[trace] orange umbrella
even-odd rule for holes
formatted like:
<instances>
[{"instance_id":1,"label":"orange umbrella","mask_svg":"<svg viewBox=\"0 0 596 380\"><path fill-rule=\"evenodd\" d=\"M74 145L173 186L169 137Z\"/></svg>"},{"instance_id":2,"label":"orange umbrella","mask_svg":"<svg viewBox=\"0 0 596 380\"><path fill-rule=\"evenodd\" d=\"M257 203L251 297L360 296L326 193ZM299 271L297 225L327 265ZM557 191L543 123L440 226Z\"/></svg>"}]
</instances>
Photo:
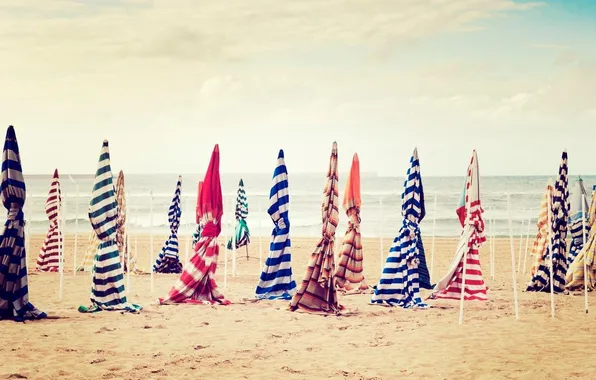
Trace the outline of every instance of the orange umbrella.
<instances>
[{"instance_id":1,"label":"orange umbrella","mask_svg":"<svg viewBox=\"0 0 596 380\"><path fill-rule=\"evenodd\" d=\"M339 215L338 204L338 198L337 143L334 141L332 150L322 206L322 217L323 221L322 236L313 253L303 281L297 292L293 297L290 304L290 310L294 311L299 308L309 312L338 313L343 307L337 302L337 293L335 288L333 274L335 269L334 254L333 250L335 237L335 232L338 222Z\"/></svg>"},{"instance_id":2,"label":"orange umbrella","mask_svg":"<svg viewBox=\"0 0 596 380\"><path fill-rule=\"evenodd\" d=\"M360 283L359 290L366 290L369 288L364 281L363 268L363 257L360 227L360 210L361 204L360 179L359 160L357 154L354 154L351 169L345 191L343 206L349 219L347 229L342 244L340 261L335 275L336 287L341 290L349 291L353 289L350 283Z\"/></svg>"}]
</instances>

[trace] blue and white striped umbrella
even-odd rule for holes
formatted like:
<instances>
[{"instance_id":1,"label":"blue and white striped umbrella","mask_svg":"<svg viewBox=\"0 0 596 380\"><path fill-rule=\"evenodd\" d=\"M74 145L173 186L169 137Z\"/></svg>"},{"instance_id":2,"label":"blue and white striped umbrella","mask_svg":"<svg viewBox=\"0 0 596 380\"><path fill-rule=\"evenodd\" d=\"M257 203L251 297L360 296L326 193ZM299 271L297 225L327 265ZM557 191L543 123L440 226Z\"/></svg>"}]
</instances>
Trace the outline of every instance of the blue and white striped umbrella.
<instances>
[{"instance_id":1,"label":"blue and white striped umbrella","mask_svg":"<svg viewBox=\"0 0 596 380\"><path fill-rule=\"evenodd\" d=\"M181 209L181 191L182 177L179 175L176 187L175 193L168 211L168 219L170 226L170 234L157 258L153 268L153 271L157 273L181 273L183 266L179 259L179 247L177 234L179 229L182 210Z\"/></svg>"},{"instance_id":2,"label":"blue and white striped umbrella","mask_svg":"<svg viewBox=\"0 0 596 380\"><path fill-rule=\"evenodd\" d=\"M586 238L589 234L590 223L588 211L589 211L588 197L582 180L580 177L575 184L572 194L570 202L569 229L571 236L571 242L569 252L567 256L567 262L568 266L572 263L577 255L582 249L584 245L584 225L586 230L585 233ZM583 213L582 210L582 202L583 204Z\"/></svg>"},{"instance_id":3,"label":"blue and white striped umbrella","mask_svg":"<svg viewBox=\"0 0 596 380\"><path fill-rule=\"evenodd\" d=\"M567 247L566 241L569 210L568 169L567 163L568 157L566 150L562 154L558 177L554 184L551 207L552 213L552 218L550 227L551 237L552 253L548 245L546 249L543 262L539 265L528 286L526 291L537 291L550 292L550 255L552 254L553 269L553 292L558 293L565 292L565 286L567 267L567 257L566 259Z\"/></svg>"},{"instance_id":4,"label":"blue and white striped umbrella","mask_svg":"<svg viewBox=\"0 0 596 380\"><path fill-rule=\"evenodd\" d=\"M283 150L280 150L278 155L277 164L273 174L273 184L270 191L270 206L267 211L271 218L274 224L271 236L270 251L261 274L259 282L256 289L256 299L279 299L290 300L296 290L296 284L293 278L291 263L291 243L290 236L289 203L288 172L285 165L284 154Z\"/></svg>"},{"instance_id":5,"label":"blue and white striped umbrella","mask_svg":"<svg viewBox=\"0 0 596 380\"><path fill-rule=\"evenodd\" d=\"M100 241L93 265L93 280L90 299L92 304L89 308L83 306L79 307L79 312L94 312L104 310L118 310L136 312L141 311L141 306L129 303L125 294L124 278L116 239L117 229L118 207L113 177L110 164L110 158L108 141L104 140L100 154L98 168L95 177L89 209L89 220Z\"/></svg>"},{"instance_id":6,"label":"blue and white striped umbrella","mask_svg":"<svg viewBox=\"0 0 596 380\"><path fill-rule=\"evenodd\" d=\"M48 317L45 313L36 308L29 302L28 287L27 262L24 242L25 238L24 228L25 224L23 209L26 198L26 187L23 177L18 144L13 126L8 127L3 151L0 195L3 205L8 211L8 216L0 235L0 319L12 319L16 321L22 321L26 319L38 319Z\"/></svg>"},{"instance_id":7,"label":"blue and white striped umbrella","mask_svg":"<svg viewBox=\"0 0 596 380\"><path fill-rule=\"evenodd\" d=\"M391 248L380 280L371 299L373 303L386 303L392 306L396 305L406 308L416 307L421 308L428 307L421 299L419 290L423 282L425 287L430 288L430 281L425 259L419 224L423 220L425 213L424 195L417 149L415 149L410 160L410 164L404 184L404 191L402 195L402 210L403 220L398 235L395 239Z\"/></svg>"}]
</instances>

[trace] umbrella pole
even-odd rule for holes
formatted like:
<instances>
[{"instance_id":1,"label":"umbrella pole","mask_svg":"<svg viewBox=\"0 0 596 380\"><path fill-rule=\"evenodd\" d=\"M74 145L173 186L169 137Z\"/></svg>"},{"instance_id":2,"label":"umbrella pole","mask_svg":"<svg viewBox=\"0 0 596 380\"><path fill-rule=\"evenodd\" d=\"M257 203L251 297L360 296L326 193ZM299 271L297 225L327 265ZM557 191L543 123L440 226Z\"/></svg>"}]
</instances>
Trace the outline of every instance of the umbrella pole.
<instances>
[{"instance_id":1,"label":"umbrella pole","mask_svg":"<svg viewBox=\"0 0 596 380\"><path fill-rule=\"evenodd\" d=\"M521 269L522 251L523 242L523 238L524 222L526 222L522 219L521 223L519 239L519 247L518 258L517 269L517 273L519 273ZM522 212L523 214L523 209Z\"/></svg>"},{"instance_id":2,"label":"umbrella pole","mask_svg":"<svg viewBox=\"0 0 596 380\"><path fill-rule=\"evenodd\" d=\"M153 216L153 193L151 190L150 195L150 224L149 228L150 238L150 248L149 246L150 252L150 290L152 294L154 291L154 279L153 260L154 251L153 253L154 246L153 243L153 231L152 231L154 219Z\"/></svg>"},{"instance_id":3,"label":"umbrella pole","mask_svg":"<svg viewBox=\"0 0 596 380\"><path fill-rule=\"evenodd\" d=\"M126 266L127 284L126 286L128 290L129 295L130 293L130 274L131 270L130 253L130 237L128 229L129 228L125 228L124 234L125 234L124 243L126 254ZM129 203L130 202L126 202L126 214L127 218L130 218L129 209ZM130 194L129 192L127 199L129 201L130 199Z\"/></svg>"},{"instance_id":4,"label":"umbrella pole","mask_svg":"<svg viewBox=\"0 0 596 380\"><path fill-rule=\"evenodd\" d=\"M436 214L437 200L437 196L436 194L434 198L433 215L433 219L432 236L431 257L430 273L429 274L429 275L432 280L433 275L434 263L435 250L436 222Z\"/></svg>"},{"instance_id":5,"label":"umbrella pole","mask_svg":"<svg viewBox=\"0 0 596 380\"><path fill-rule=\"evenodd\" d=\"M588 276L586 260L586 252L585 247L587 246L587 242L585 216L585 205L586 201L585 194L582 194L582 200L581 204L582 212L582 230L584 249L584 258L583 262L584 272L584 289L585 307L585 311L588 315L588 293L587 288Z\"/></svg>"},{"instance_id":6,"label":"umbrella pole","mask_svg":"<svg viewBox=\"0 0 596 380\"><path fill-rule=\"evenodd\" d=\"M236 274L236 255L237 251L236 246L236 235L235 226L234 229L232 232L232 256L233 254L232 261L232 277L235 278Z\"/></svg>"},{"instance_id":7,"label":"umbrella pole","mask_svg":"<svg viewBox=\"0 0 596 380\"><path fill-rule=\"evenodd\" d=\"M78 183L74 182L76 183L76 187L75 210L75 223L74 246L74 265L73 276L76 276L77 261L78 247L78 227L79 205L79 199L80 191ZM72 181L72 177L69 176Z\"/></svg>"},{"instance_id":8,"label":"umbrella pole","mask_svg":"<svg viewBox=\"0 0 596 380\"><path fill-rule=\"evenodd\" d=\"M495 260L495 248L494 250L495 236L496 233L495 228L495 222L494 218L490 218L489 220L491 232L489 244L490 250L490 256L489 260L490 264L490 277L494 282L495 276L494 277L495 270L494 272ZM492 207L490 211L494 211L494 207Z\"/></svg>"},{"instance_id":9,"label":"umbrella pole","mask_svg":"<svg viewBox=\"0 0 596 380\"><path fill-rule=\"evenodd\" d=\"M64 212L61 206L61 201L62 195L60 191L58 193L57 214L58 220L57 224L58 232L58 241L59 263L59 293L58 298L60 303L63 298L63 288L64 266L64 255L63 251L64 249L63 245L64 237L63 230L64 224L63 226L64 221L63 220Z\"/></svg>"},{"instance_id":10,"label":"umbrella pole","mask_svg":"<svg viewBox=\"0 0 596 380\"><path fill-rule=\"evenodd\" d=\"M527 235L526 238L525 250L523 266L521 274L524 275L526 271L527 261L528 256L529 242L531 229L531 225L532 217L530 217L528 221Z\"/></svg>"},{"instance_id":11,"label":"umbrella pole","mask_svg":"<svg viewBox=\"0 0 596 380\"><path fill-rule=\"evenodd\" d=\"M467 262L467 256L469 252L467 250L463 257L464 262L463 263L463 270L461 288L460 304L459 319L459 325L463 325L464 307L465 285L466 278Z\"/></svg>"},{"instance_id":12,"label":"umbrella pole","mask_svg":"<svg viewBox=\"0 0 596 380\"><path fill-rule=\"evenodd\" d=\"M510 246L511 255L512 271L512 279L513 293L514 303L515 317L516 321L519 320L518 302L517 285L515 262L514 242L513 237L513 231L511 211L511 198L509 193L507 193L507 201L509 218L509 224Z\"/></svg>"},{"instance_id":13,"label":"umbrella pole","mask_svg":"<svg viewBox=\"0 0 596 380\"><path fill-rule=\"evenodd\" d=\"M554 282L553 278L554 276L553 272L554 268L553 254L552 235L553 231L552 230L552 217L553 219L552 210L552 193L548 199L548 210L547 215L549 230L548 238L549 240L550 266L550 289L551 311L551 316L554 320L555 316L555 312L554 291Z\"/></svg>"},{"instance_id":14,"label":"umbrella pole","mask_svg":"<svg viewBox=\"0 0 596 380\"><path fill-rule=\"evenodd\" d=\"M245 245L246 251L246 258L248 262L249 259L249 253L248 244Z\"/></svg>"},{"instance_id":15,"label":"umbrella pole","mask_svg":"<svg viewBox=\"0 0 596 380\"><path fill-rule=\"evenodd\" d=\"M228 269L228 251L226 242L227 240L225 236L224 237L224 291L227 291ZM224 215L225 213L226 199L227 198L223 197L223 203ZM222 219L223 221L223 216Z\"/></svg>"},{"instance_id":16,"label":"umbrella pole","mask_svg":"<svg viewBox=\"0 0 596 380\"><path fill-rule=\"evenodd\" d=\"M193 232L193 226L192 219L189 225L189 232L187 236L186 235L185 248L185 257L184 264L185 266L188 262L191 240L191 236ZM191 198L188 198L186 203L187 207L189 203ZM191 209L191 206L186 208ZM196 210L194 214L196 215Z\"/></svg>"},{"instance_id":17,"label":"umbrella pole","mask_svg":"<svg viewBox=\"0 0 596 380\"><path fill-rule=\"evenodd\" d=\"M259 200L258 202L258 206L259 224L259 271L263 268L262 259L262 221L260 217L261 213L261 204Z\"/></svg>"},{"instance_id":18,"label":"umbrella pole","mask_svg":"<svg viewBox=\"0 0 596 380\"><path fill-rule=\"evenodd\" d=\"M380 262L381 272L383 271L384 267L384 254L383 233L383 207L382 196L379 201L380 209L380 223L379 227L380 245Z\"/></svg>"}]
</instances>

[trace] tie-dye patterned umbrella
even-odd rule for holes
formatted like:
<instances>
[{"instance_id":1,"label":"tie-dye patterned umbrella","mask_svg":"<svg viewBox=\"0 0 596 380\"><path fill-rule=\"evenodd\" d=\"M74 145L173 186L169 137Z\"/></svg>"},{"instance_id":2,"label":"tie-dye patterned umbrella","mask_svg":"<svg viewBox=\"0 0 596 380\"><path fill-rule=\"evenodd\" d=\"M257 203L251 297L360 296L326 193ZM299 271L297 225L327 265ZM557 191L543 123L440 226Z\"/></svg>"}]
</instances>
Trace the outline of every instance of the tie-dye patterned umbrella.
<instances>
[{"instance_id":1,"label":"tie-dye patterned umbrella","mask_svg":"<svg viewBox=\"0 0 596 380\"><path fill-rule=\"evenodd\" d=\"M312 254L305 276L300 287L290 302L290 311L301 309L308 312L337 313L344 308L338 302L336 289L333 276L335 269L334 254L333 250L336 230L339 216L338 199L337 142L333 142L332 150L322 206L322 237Z\"/></svg>"},{"instance_id":2,"label":"tie-dye patterned umbrella","mask_svg":"<svg viewBox=\"0 0 596 380\"><path fill-rule=\"evenodd\" d=\"M550 227L548 223L548 213L549 203L552 198L553 188L549 180L542 198L539 216L538 215L537 226L538 231L533 244L531 254L535 261L531 270L531 276L533 277L536 273L539 267L544 264L544 260L547 255L547 251L548 239Z\"/></svg>"},{"instance_id":3,"label":"tie-dye patterned umbrella","mask_svg":"<svg viewBox=\"0 0 596 380\"><path fill-rule=\"evenodd\" d=\"M7 219L0 233L0 319L12 319L16 321L22 321L26 319L39 319L47 317L45 313L36 308L29 302L26 252L24 247L25 235L24 228L25 222L23 210L26 198L26 188L22 172L19 149L14 127L10 126L7 131L3 150L0 195L3 205L8 211Z\"/></svg>"},{"instance_id":4,"label":"tie-dye patterned umbrella","mask_svg":"<svg viewBox=\"0 0 596 380\"><path fill-rule=\"evenodd\" d=\"M358 155L354 154L351 168L344 195L343 207L348 217L348 226L342 244L340 252L341 256L335 274L335 283L338 290L348 292L353 290L352 284L359 284L358 291L368 291L369 287L365 282L363 271L363 256L360 226L361 195L360 188L360 171Z\"/></svg>"},{"instance_id":5,"label":"tie-dye patterned umbrella","mask_svg":"<svg viewBox=\"0 0 596 380\"><path fill-rule=\"evenodd\" d=\"M175 193L168 211L168 221L170 225L170 234L157 258L153 268L153 271L157 273L182 273L182 264L179 259L178 230L180 226L180 221L182 212L181 207L181 192L182 178L180 175L177 181Z\"/></svg>"},{"instance_id":6,"label":"tie-dye patterned umbrella","mask_svg":"<svg viewBox=\"0 0 596 380\"><path fill-rule=\"evenodd\" d=\"M277 164L273 174L273 183L269 195L270 206L267 211L274 223L274 227L271 234L270 251L262 271L254 296L258 299L277 299L290 300L296 289L296 284L293 278L291 259L291 249L289 207L289 190L288 175L283 150L279 150Z\"/></svg>"},{"instance_id":7,"label":"tie-dye patterned umbrella","mask_svg":"<svg viewBox=\"0 0 596 380\"><path fill-rule=\"evenodd\" d=\"M584 289L584 257L588 277L587 286L588 290L594 290L596 287L596 190L592 195L591 203L589 207L587 227L589 225L589 233L588 238L582 249L577 255L569 267L566 274L566 288L569 290Z\"/></svg>"},{"instance_id":8,"label":"tie-dye patterned umbrella","mask_svg":"<svg viewBox=\"0 0 596 380\"><path fill-rule=\"evenodd\" d=\"M420 229L420 224L426 215L423 188L420 171L420 164L416 148L410 160L410 164L404 184L404 190L402 194L402 212L403 220L398 235L395 239L391 248L380 280L371 299L371 303L386 303L392 306L396 305L405 308L425 308L429 306L421 301L420 290L422 279L429 283L428 269L426 268L424 251Z\"/></svg>"},{"instance_id":9,"label":"tie-dye patterned umbrella","mask_svg":"<svg viewBox=\"0 0 596 380\"><path fill-rule=\"evenodd\" d=\"M116 184L116 198L118 206L117 231L116 239L122 267L125 272L128 270L127 262L128 256L128 245L125 238L126 230L126 207L125 184L124 172L120 169Z\"/></svg>"},{"instance_id":10,"label":"tie-dye patterned umbrella","mask_svg":"<svg viewBox=\"0 0 596 380\"><path fill-rule=\"evenodd\" d=\"M237 200L235 212L236 223L235 230L235 240L237 249L243 246L247 247L247 259L248 257L248 245L250 242L250 232L245 219L248 217L248 204L245 190L244 189L244 184L242 179L240 179L237 192ZM227 245L228 250L233 250L233 240L231 237Z\"/></svg>"},{"instance_id":11,"label":"tie-dye patterned umbrella","mask_svg":"<svg viewBox=\"0 0 596 380\"><path fill-rule=\"evenodd\" d=\"M100 242L96 232L93 230L91 230L88 239L88 243L82 264L77 267L76 271L89 271L89 272L93 270L93 264L98 248Z\"/></svg>"},{"instance_id":12,"label":"tie-dye patterned umbrella","mask_svg":"<svg viewBox=\"0 0 596 380\"><path fill-rule=\"evenodd\" d=\"M104 140L100 154L98 168L95 177L89 209L89 220L100 241L93 265L93 280L90 299L92 304L89 308L82 306L78 307L80 312L95 312L103 310L113 310L137 312L142 309L140 305L129 303L125 294L124 278L116 239L117 233L118 206L111 168L108 140Z\"/></svg>"},{"instance_id":13,"label":"tie-dye patterned umbrella","mask_svg":"<svg viewBox=\"0 0 596 380\"><path fill-rule=\"evenodd\" d=\"M575 184L573 192L570 201L569 230L571 237L571 243L569 248L569 252L567 256L567 262L569 266L572 263L579 252L580 252L584 245L584 225L589 228L589 224L588 215L589 205L587 201L588 197L582 180L580 177ZM585 232L587 238L589 230ZM582 213L582 202L584 211Z\"/></svg>"},{"instance_id":14,"label":"tie-dye patterned umbrella","mask_svg":"<svg viewBox=\"0 0 596 380\"><path fill-rule=\"evenodd\" d=\"M221 232L221 220L223 213L223 201L219 170L219 146L215 145L201 191L199 213L202 219L203 227L201 236L195 248L195 253L186 264L180 277L170 291L167 298L159 298L160 304L188 303L199 304L207 304L220 303L226 305L230 303L219 291L214 278L219 254L219 249L217 238Z\"/></svg>"},{"instance_id":15,"label":"tie-dye patterned umbrella","mask_svg":"<svg viewBox=\"0 0 596 380\"><path fill-rule=\"evenodd\" d=\"M552 289L554 293L560 293L565 291L565 281L567 269L567 258L566 260L567 246L566 241L569 207L569 203L567 153L565 150L562 154L558 177L553 188L551 207L552 213L552 221L549 227L550 231L552 250L552 264L554 269L552 274L553 280ZM542 261L536 265L537 268L527 288L527 291L536 291L551 292L550 281L551 274L550 269L551 264L550 253L550 248L547 244L543 258L537 258Z\"/></svg>"},{"instance_id":16,"label":"tie-dye patterned umbrella","mask_svg":"<svg viewBox=\"0 0 596 380\"><path fill-rule=\"evenodd\" d=\"M61 195L58 171L57 168L54 172L45 207L45 211L49 221L49 229L42 245L37 261L37 270L47 272L58 272L60 264L60 246L63 242L62 232L59 227L59 218L58 211L61 204Z\"/></svg>"},{"instance_id":17,"label":"tie-dye patterned umbrella","mask_svg":"<svg viewBox=\"0 0 596 380\"><path fill-rule=\"evenodd\" d=\"M477 154L474 150L467 174L466 183L464 189L464 201L465 208L462 213L460 207L457 212L463 228L458 245L455 258L448 272L434 287L432 298L461 299L462 283L464 283L464 300L476 300L483 301L487 300L487 290L483 278L480 262L479 249L486 240L484 233L485 224L482 217L483 211L480 200L479 169ZM464 272L464 259L465 261L465 275Z\"/></svg>"}]
</instances>

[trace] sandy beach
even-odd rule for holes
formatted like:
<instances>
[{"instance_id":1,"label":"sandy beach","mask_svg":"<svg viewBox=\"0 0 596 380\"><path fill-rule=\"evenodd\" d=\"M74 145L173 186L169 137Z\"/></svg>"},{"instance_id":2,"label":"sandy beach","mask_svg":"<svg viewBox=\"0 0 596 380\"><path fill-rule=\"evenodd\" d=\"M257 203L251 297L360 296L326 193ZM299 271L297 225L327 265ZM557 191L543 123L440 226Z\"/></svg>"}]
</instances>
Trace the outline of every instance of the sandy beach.
<instances>
[{"instance_id":1,"label":"sandy beach","mask_svg":"<svg viewBox=\"0 0 596 380\"><path fill-rule=\"evenodd\" d=\"M34 273L35 263L43 236L32 236L28 254L30 300L39 308L60 319L24 323L1 321L2 335L0 376L4 378L125 379L195 378L210 379L390 379L401 378L424 379L551 379L592 378L596 367L588 350L591 346L594 314L584 314L582 296L556 296L556 318L551 320L549 294L522 293L528 274L519 279L520 320L515 322L512 298L511 262L508 239L496 240L496 279L489 279L488 244L481 251L485 281L489 287L489 302L466 302L464 326L458 326L459 303L455 301L431 301L433 309L414 311L369 305L370 295L340 296L340 301L347 309L346 315L326 317L287 311L288 302L272 301L251 302L260 271L258 238L253 238L247 261L244 249L238 251L237 276L231 277L231 260L225 296L234 303L229 306L156 306L156 299L167 294L178 275L155 275L152 293L149 275L132 275L128 299L145 307L139 315L114 312L80 314L76 307L89 304L90 273L80 272L73 276L73 236L67 236L65 247L66 268L63 301L58 301L59 277L57 273ZM365 274L370 285L374 285L381 274L378 239L364 238ZM293 242L293 266L296 282L301 280L316 240L295 238ZM457 239L437 239L433 280L440 278L450 265ZM149 268L148 235L138 238L139 261L142 267ZM218 286L224 291L224 252L222 248L217 275ZM79 262L87 244L87 236L79 235ZM156 255L166 236L156 235L154 241ZM428 237L425 241L429 263L431 243ZM181 238L181 257L184 258L185 241ZM391 238L384 240L385 251L390 247ZM263 251L268 248L268 238L263 238ZM596 305L596 296L590 293L590 302Z\"/></svg>"}]
</instances>

